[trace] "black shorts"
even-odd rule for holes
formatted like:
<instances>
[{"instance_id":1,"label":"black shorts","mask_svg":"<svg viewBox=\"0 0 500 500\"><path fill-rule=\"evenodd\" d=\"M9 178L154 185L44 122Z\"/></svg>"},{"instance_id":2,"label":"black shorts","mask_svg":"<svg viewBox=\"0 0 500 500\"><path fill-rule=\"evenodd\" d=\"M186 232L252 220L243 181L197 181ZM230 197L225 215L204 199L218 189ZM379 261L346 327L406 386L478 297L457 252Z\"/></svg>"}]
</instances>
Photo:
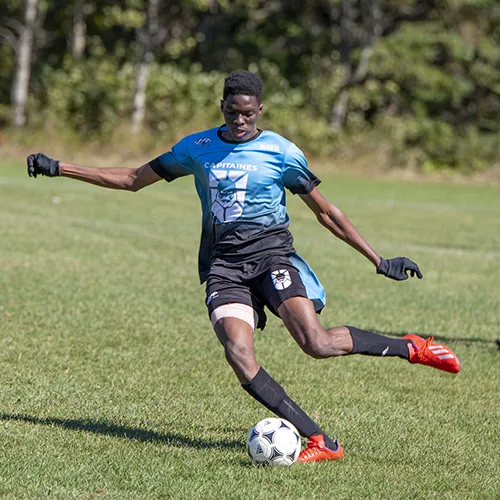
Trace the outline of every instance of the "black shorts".
<instances>
[{"instance_id":1,"label":"black shorts","mask_svg":"<svg viewBox=\"0 0 500 500\"><path fill-rule=\"evenodd\" d=\"M266 322L265 305L274 314L279 317L277 310L282 302L292 297L308 297L306 289L298 271L287 257L281 256L271 256L255 262L242 263L237 266L220 261L213 263L208 276L206 288L206 303L209 315L220 306L231 303L238 303L251 306L255 310L257 328L264 329Z\"/></svg>"}]
</instances>

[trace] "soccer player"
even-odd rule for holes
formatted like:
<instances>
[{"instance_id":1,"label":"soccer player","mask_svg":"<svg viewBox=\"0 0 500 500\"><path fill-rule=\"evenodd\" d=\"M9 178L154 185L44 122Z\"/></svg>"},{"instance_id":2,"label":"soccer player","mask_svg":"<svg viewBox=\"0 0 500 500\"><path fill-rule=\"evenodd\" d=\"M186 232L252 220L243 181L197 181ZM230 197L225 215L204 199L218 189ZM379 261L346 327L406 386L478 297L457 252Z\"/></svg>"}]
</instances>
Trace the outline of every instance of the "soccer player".
<instances>
[{"instance_id":1,"label":"soccer player","mask_svg":"<svg viewBox=\"0 0 500 500\"><path fill-rule=\"evenodd\" d=\"M235 71L226 78L220 107L225 122L222 126L189 135L174 145L172 149L138 168L94 168L56 161L40 153L27 157L28 175L64 176L109 188L136 191L163 179L170 182L182 176L193 175L202 210L202 231L199 255L199 271L201 282L206 282L206 305L215 332L225 351L225 356L245 391L279 417L289 420L309 442L299 455L298 462L341 459L344 454L341 445L326 434L287 394L280 384L260 366L255 356L253 338L255 328L263 329L266 322L265 307L282 320L294 339L306 354L318 359L355 354L387 357L394 356L454 373L460 372L460 361L449 348L412 334L396 339L348 326L339 326L327 329L320 324L317 315L325 305L324 289L307 263L295 252L286 209L285 188L299 196L315 215L320 224L356 250L374 265L377 273L395 280L406 280L410 276L423 277L416 263L404 257L384 259L366 242L342 211L323 197L318 188L320 181L309 169L304 155L297 146L276 133L258 128L257 121L263 110L262 98L263 84L261 77L246 71Z\"/></svg>"}]
</instances>

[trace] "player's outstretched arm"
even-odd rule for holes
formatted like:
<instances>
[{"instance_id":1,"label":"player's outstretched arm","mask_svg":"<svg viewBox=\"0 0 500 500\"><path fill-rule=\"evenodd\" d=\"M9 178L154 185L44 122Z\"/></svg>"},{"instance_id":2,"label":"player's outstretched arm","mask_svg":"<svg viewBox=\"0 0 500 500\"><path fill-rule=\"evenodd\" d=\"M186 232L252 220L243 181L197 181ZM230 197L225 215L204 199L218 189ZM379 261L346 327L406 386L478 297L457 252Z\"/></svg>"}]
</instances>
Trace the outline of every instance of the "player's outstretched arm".
<instances>
[{"instance_id":1,"label":"player's outstretched arm","mask_svg":"<svg viewBox=\"0 0 500 500\"><path fill-rule=\"evenodd\" d=\"M316 187L308 194L299 196L315 214L319 222L337 237L345 242L362 254L374 264L377 269L377 273L396 280L404 280L408 279L408 271L412 277L416 275L420 280L423 276L416 263L405 257L399 257L392 259L384 259L366 242L352 223L340 209L324 198Z\"/></svg>"},{"instance_id":2,"label":"player's outstretched arm","mask_svg":"<svg viewBox=\"0 0 500 500\"><path fill-rule=\"evenodd\" d=\"M31 155L27 157L27 171L29 176L35 178L39 175L53 177L61 176L75 179L90 183L102 187L132 191L137 191L162 179L152 169L148 163L138 168L97 168L61 162L48 157L41 153Z\"/></svg>"}]
</instances>

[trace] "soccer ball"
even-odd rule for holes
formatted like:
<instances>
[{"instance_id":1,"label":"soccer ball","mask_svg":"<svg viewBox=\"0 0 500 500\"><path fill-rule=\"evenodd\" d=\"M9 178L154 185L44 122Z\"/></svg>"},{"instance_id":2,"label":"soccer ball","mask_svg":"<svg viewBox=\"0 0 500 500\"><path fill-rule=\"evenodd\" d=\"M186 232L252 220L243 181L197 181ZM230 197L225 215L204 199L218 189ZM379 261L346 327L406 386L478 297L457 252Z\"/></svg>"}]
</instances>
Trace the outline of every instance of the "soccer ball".
<instances>
[{"instance_id":1,"label":"soccer ball","mask_svg":"<svg viewBox=\"0 0 500 500\"><path fill-rule=\"evenodd\" d=\"M247 438L246 446L249 458L254 465L284 465L288 466L293 464L297 459L301 449L301 443L300 436L296 428L289 422L283 419L277 418L266 418L255 425L250 431Z\"/></svg>"}]
</instances>

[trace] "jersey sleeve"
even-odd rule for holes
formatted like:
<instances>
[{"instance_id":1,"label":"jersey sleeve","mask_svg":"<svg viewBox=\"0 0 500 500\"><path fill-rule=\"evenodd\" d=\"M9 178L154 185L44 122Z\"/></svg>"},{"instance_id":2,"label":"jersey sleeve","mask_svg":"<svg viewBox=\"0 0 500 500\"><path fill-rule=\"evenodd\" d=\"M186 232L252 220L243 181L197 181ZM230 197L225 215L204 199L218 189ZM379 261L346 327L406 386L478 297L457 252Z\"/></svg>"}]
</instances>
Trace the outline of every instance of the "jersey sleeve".
<instances>
[{"instance_id":1,"label":"jersey sleeve","mask_svg":"<svg viewBox=\"0 0 500 500\"><path fill-rule=\"evenodd\" d=\"M292 143L287 150L284 157L284 161L282 178L284 186L294 194L307 194L311 192L315 186L319 185L321 180L309 170L307 161L303 153L296 145Z\"/></svg>"},{"instance_id":2,"label":"jersey sleeve","mask_svg":"<svg viewBox=\"0 0 500 500\"><path fill-rule=\"evenodd\" d=\"M150 161L149 164L155 173L166 180L168 183L178 178L192 174L191 160L189 156L186 144L186 139L182 139L167 152Z\"/></svg>"}]
</instances>

